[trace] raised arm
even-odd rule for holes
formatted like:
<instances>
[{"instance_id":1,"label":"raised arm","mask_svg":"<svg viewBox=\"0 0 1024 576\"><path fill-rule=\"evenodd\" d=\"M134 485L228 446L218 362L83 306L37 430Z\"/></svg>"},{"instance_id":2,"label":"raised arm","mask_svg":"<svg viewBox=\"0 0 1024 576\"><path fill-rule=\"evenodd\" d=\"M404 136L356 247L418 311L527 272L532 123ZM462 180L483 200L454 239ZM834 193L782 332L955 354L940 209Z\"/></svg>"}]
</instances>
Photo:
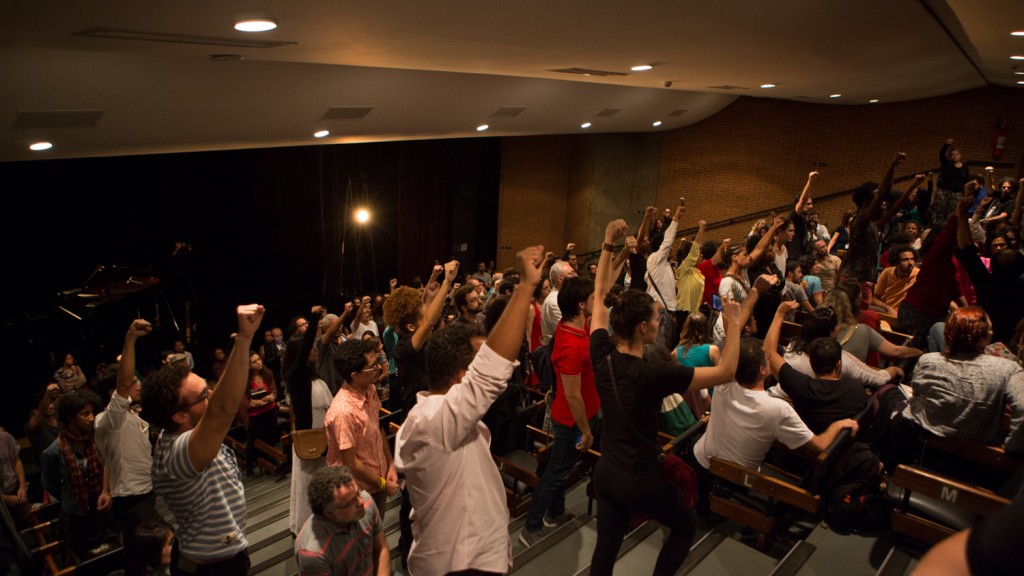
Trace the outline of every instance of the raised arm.
<instances>
[{"instance_id":1,"label":"raised arm","mask_svg":"<svg viewBox=\"0 0 1024 576\"><path fill-rule=\"evenodd\" d=\"M907 189L889 208L886 212L879 220L875 222L876 226L880 228L885 226L903 207L913 193L917 191L926 178L925 174L916 174L913 182Z\"/></svg>"},{"instance_id":2,"label":"raised arm","mask_svg":"<svg viewBox=\"0 0 1024 576\"><path fill-rule=\"evenodd\" d=\"M974 245L973 237L971 233L968 212L974 200L965 196L961 196L956 206L957 224L957 246L961 249Z\"/></svg>"},{"instance_id":3,"label":"raised arm","mask_svg":"<svg viewBox=\"0 0 1024 576\"><path fill-rule=\"evenodd\" d=\"M598 263L597 275L595 281L594 303L591 321L591 334L598 329L608 329L608 309L604 301L617 276L613 276L612 255L615 244L626 234L627 226L625 220L619 219L611 222L606 226L604 241Z\"/></svg>"},{"instance_id":4,"label":"raised arm","mask_svg":"<svg viewBox=\"0 0 1024 576\"><path fill-rule=\"evenodd\" d=\"M200 418L188 439L188 451L190 462L195 470L201 472L217 455L234 418L246 389L249 370L248 361L248 353L255 333L259 326L265 312L262 306L255 304L238 306L237 311L239 326L236 338L222 375L216 387L216 393L210 395L207 410ZM300 358L297 362L305 361Z\"/></svg>"},{"instance_id":5,"label":"raised arm","mask_svg":"<svg viewBox=\"0 0 1024 576\"><path fill-rule=\"evenodd\" d=\"M136 358L135 343L137 339L146 335L153 329L151 325L147 320L137 319L132 322L128 329L123 347L116 378L116 393L123 398L130 399L130 390L135 381Z\"/></svg>"},{"instance_id":6,"label":"raised arm","mask_svg":"<svg viewBox=\"0 0 1024 576\"><path fill-rule=\"evenodd\" d=\"M875 195L868 207L865 214L870 220L874 221L877 217L882 203L889 194L891 190L896 167L906 159L906 154L902 152L896 152L876 191Z\"/></svg>"},{"instance_id":7,"label":"raised arm","mask_svg":"<svg viewBox=\"0 0 1024 576\"><path fill-rule=\"evenodd\" d=\"M656 252L652 253L648 260L648 270L657 265L667 264L668 259L681 216L685 209L685 199L681 197L675 211L670 224L666 229L661 243Z\"/></svg>"},{"instance_id":8,"label":"raised arm","mask_svg":"<svg viewBox=\"0 0 1024 576\"><path fill-rule=\"evenodd\" d=\"M337 317L320 336L320 339L323 345L327 344L336 337L338 331L339 331L345 320L353 311L353 304L349 302L345 302L343 313ZM319 322L317 322L317 326L319 326Z\"/></svg>"},{"instance_id":9,"label":"raised arm","mask_svg":"<svg viewBox=\"0 0 1024 576\"><path fill-rule=\"evenodd\" d=\"M799 198L795 205L794 210L798 215L802 213L807 197L812 186L812 184L819 174L817 171L813 171L808 174L807 180Z\"/></svg>"},{"instance_id":10,"label":"raised arm","mask_svg":"<svg viewBox=\"0 0 1024 576\"><path fill-rule=\"evenodd\" d=\"M793 301L784 301L780 303L764 341L764 350L768 359L772 375L778 380L780 371L785 362L783 358L778 352L781 329L784 320L787 315L793 312L798 308L798 304Z\"/></svg>"},{"instance_id":11,"label":"raised arm","mask_svg":"<svg viewBox=\"0 0 1024 576\"><path fill-rule=\"evenodd\" d=\"M1024 178L1021 178L1018 183L1018 189L1013 210L1010 217L1010 225L1019 231L1021 226L1022 212L1022 201L1024 201Z\"/></svg>"},{"instance_id":12,"label":"raised arm","mask_svg":"<svg viewBox=\"0 0 1024 576\"><path fill-rule=\"evenodd\" d=\"M830 254L832 250L839 237L839 232L833 232L832 236L828 243L827 250Z\"/></svg>"},{"instance_id":13,"label":"raised arm","mask_svg":"<svg viewBox=\"0 0 1024 576\"><path fill-rule=\"evenodd\" d=\"M773 219L773 223L769 230L762 236L752 252L749 254L751 262L758 262L763 254L768 248L777 231L781 226L785 220L782 216L775 216Z\"/></svg>"},{"instance_id":14,"label":"raised arm","mask_svg":"<svg viewBox=\"0 0 1024 576\"><path fill-rule=\"evenodd\" d=\"M731 239L727 238L721 242L719 247L711 258L712 262L716 267L721 265L724 260L724 254L730 245Z\"/></svg>"},{"instance_id":15,"label":"raised arm","mask_svg":"<svg viewBox=\"0 0 1024 576\"><path fill-rule=\"evenodd\" d=\"M440 283L438 279L443 271L443 267L439 265L435 265L432 269L430 277L424 288L423 295L423 303L428 304L441 293L440 288Z\"/></svg>"},{"instance_id":16,"label":"raised arm","mask_svg":"<svg viewBox=\"0 0 1024 576\"><path fill-rule=\"evenodd\" d=\"M738 361L740 342L742 335L742 316L740 304L727 297L722 303L722 316L726 331L725 344L721 351L720 363L716 366L695 368L689 390L698 390L729 382L734 378Z\"/></svg>"},{"instance_id":17,"label":"raised arm","mask_svg":"<svg viewBox=\"0 0 1024 576\"><path fill-rule=\"evenodd\" d=\"M39 404L30 416L27 426L28 430L33 431L37 429L42 425L46 418L46 414L49 408L56 400L60 395L60 387L56 384L51 382L47 387L42 396Z\"/></svg>"},{"instance_id":18,"label":"raised arm","mask_svg":"<svg viewBox=\"0 0 1024 576\"><path fill-rule=\"evenodd\" d=\"M534 246L523 249L517 254L518 268L521 272L521 282L514 290L511 298L487 339L487 346L492 350L507 360L514 361L518 358L522 343L522 338L525 328L527 316L527 310L530 306L533 292L541 280L540 268L543 246Z\"/></svg>"},{"instance_id":19,"label":"raised arm","mask_svg":"<svg viewBox=\"0 0 1024 576\"><path fill-rule=\"evenodd\" d=\"M644 241L647 237L648 230L652 223L656 209L654 206L648 206L645 210L644 217L636 236L638 242Z\"/></svg>"},{"instance_id":20,"label":"raised arm","mask_svg":"<svg viewBox=\"0 0 1024 576\"><path fill-rule=\"evenodd\" d=\"M416 351L420 350L425 344L442 312L444 304L444 298L435 297L431 301L424 314L424 317L412 338L411 344ZM443 265L444 277L439 290L443 292L447 292L457 275L459 266L459 261L453 260Z\"/></svg>"}]
</instances>

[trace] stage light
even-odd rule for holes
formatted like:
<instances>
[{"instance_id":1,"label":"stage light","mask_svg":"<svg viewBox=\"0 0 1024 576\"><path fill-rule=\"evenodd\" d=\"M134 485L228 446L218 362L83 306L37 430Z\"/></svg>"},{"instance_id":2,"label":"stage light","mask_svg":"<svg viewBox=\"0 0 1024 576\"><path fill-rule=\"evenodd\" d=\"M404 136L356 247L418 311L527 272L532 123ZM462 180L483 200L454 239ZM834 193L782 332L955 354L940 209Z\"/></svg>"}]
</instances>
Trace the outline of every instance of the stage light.
<instances>
[{"instance_id":1,"label":"stage light","mask_svg":"<svg viewBox=\"0 0 1024 576\"><path fill-rule=\"evenodd\" d=\"M363 224L367 223L370 219L370 214L368 210L364 208L360 208L355 211L355 219L358 223Z\"/></svg>"}]
</instances>

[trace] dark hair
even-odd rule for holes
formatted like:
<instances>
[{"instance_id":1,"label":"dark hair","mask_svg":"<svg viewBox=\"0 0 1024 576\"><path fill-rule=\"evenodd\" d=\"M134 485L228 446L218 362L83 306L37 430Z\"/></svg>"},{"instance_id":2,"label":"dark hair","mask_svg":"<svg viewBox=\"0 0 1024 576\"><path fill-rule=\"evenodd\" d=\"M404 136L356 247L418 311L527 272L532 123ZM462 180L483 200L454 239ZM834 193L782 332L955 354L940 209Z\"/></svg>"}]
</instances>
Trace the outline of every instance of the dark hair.
<instances>
[{"instance_id":1,"label":"dark hair","mask_svg":"<svg viewBox=\"0 0 1024 576\"><path fill-rule=\"evenodd\" d=\"M493 298L486 308L484 319L484 329L486 333L490 333L505 310L510 299L510 296L504 295Z\"/></svg>"},{"instance_id":2,"label":"dark hair","mask_svg":"<svg viewBox=\"0 0 1024 576\"><path fill-rule=\"evenodd\" d=\"M681 264L688 256L691 250L693 245L693 241L689 239L682 240L678 249L676 253L676 260Z\"/></svg>"},{"instance_id":3,"label":"dark hair","mask_svg":"<svg viewBox=\"0 0 1024 576\"><path fill-rule=\"evenodd\" d=\"M515 277L518 278L520 277L520 273L517 268L513 267L508 267L503 272L503 278Z\"/></svg>"},{"instance_id":4,"label":"dark hair","mask_svg":"<svg viewBox=\"0 0 1024 576\"><path fill-rule=\"evenodd\" d=\"M100 398L109 400L111 394L116 388L117 382L118 364L115 363L99 369L95 378L92 382L92 386Z\"/></svg>"},{"instance_id":5,"label":"dark hair","mask_svg":"<svg viewBox=\"0 0 1024 576\"><path fill-rule=\"evenodd\" d=\"M517 275L515 275L510 277L504 278L498 287L497 294L504 296L511 296L517 286L521 283L521 278Z\"/></svg>"},{"instance_id":6,"label":"dark hair","mask_svg":"<svg viewBox=\"0 0 1024 576\"><path fill-rule=\"evenodd\" d=\"M364 369L366 362L365 354L370 353L376 353L378 346L377 340L350 339L341 343L335 351L333 360L336 372L343 378L345 382L351 382L353 372L359 372Z\"/></svg>"},{"instance_id":7,"label":"dark hair","mask_svg":"<svg viewBox=\"0 0 1024 576\"><path fill-rule=\"evenodd\" d=\"M297 324L300 319L305 319L305 317L300 315L301 316L295 316L290 319L287 326L286 333L286 337L290 338L292 336L297 333L298 328ZM308 330L308 324L307 327Z\"/></svg>"},{"instance_id":8,"label":"dark hair","mask_svg":"<svg viewBox=\"0 0 1024 576\"><path fill-rule=\"evenodd\" d=\"M452 324L434 333L428 340L425 350L425 356L429 381L427 386L431 390L445 390L461 370L467 369L475 354L471 341L474 336L482 336L478 330L465 324Z\"/></svg>"},{"instance_id":9,"label":"dark hair","mask_svg":"<svg viewBox=\"0 0 1024 576\"><path fill-rule=\"evenodd\" d=\"M810 254L805 254L800 256L797 260L802 272L805 276L808 275L812 275L813 266L816 262L814 255Z\"/></svg>"},{"instance_id":10,"label":"dark hair","mask_svg":"<svg viewBox=\"0 0 1024 576\"><path fill-rule=\"evenodd\" d=\"M532 298L536 298L540 298L543 289L544 281L548 278L542 277L540 282L538 282L533 292ZM550 287L550 281L549 284Z\"/></svg>"},{"instance_id":11,"label":"dark hair","mask_svg":"<svg viewBox=\"0 0 1024 576\"><path fill-rule=\"evenodd\" d=\"M820 338L831 338L832 333L836 327L838 321L837 316L832 308L828 307L819 307L805 317L801 326L800 332L791 340L791 351L795 353L802 353L810 342Z\"/></svg>"},{"instance_id":12,"label":"dark hair","mask_svg":"<svg viewBox=\"0 0 1024 576\"><path fill-rule=\"evenodd\" d=\"M470 294L475 292L475 287L469 285L465 285L456 290L453 296L453 303L456 309L461 312L462 307L467 305L467 299Z\"/></svg>"},{"instance_id":13,"label":"dark hair","mask_svg":"<svg viewBox=\"0 0 1024 576\"><path fill-rule=\"evenodd\" d=\"M907 252L911 252L916 260L918 256L916 251L910 244L898 244L889 248L889 260L890 264L894 264L899 261L900 254Z\"/></svg>"},{"instance_id":14,"label":"dark hair","mask_svg":"<svg viewBox=\"0 0 1024 576\"><path fill-rule=\"evenodd\" d=\"M855 189L852 195L852 199L858 210L866 206L873 198L878 187L878 183L874 182L865 182Z\"/></svg>"},{"instance_id":15,"label":"dark hair","mask_svg":"<svg viewBox=\"0 0 1024 576\"><path fill-rule=\"evenodd\" d=\"M855 319L859 317L859 313L863 306L862 296L860 283L855 278L847 278L837 284L836 288L839 289L846 294L850 302L851 312Z\"/></svg>"},{"instance_id":16,"label":"dark hair","mask_svg":"<svg viewBox=\"0 0 1024 576\"><path fill-rule=\"evenodd\" d=\"M161 519L144 521L125 533L124 560L126 576L144 576L149 573L148 568L160 569L162 565L163 550L168 538L173 532L172 527L165 521Z\"/></svg>"},{"instance_id":17,"label":"dark hair","mask_svg":"<svg viewBox=\"0 0 1024 576\"><path fill-rule=\"evenodd\" d=\"M636 330L642 322L648 321L652 318L654 300L648 293L637 290L625 290L615 296L609 295L612 300L609 322L616 336L625 341L632 342Z\"/></svg>"},{"instance_id":18,"label":"dark hair","mask_svg":"<svg viewBox=\"0 0 1024 576\"><path fill-rule=\"evenodd\" d=\"M793 220L787 218L782 221L780 226L776 230L775 235L778 235L778 233L787 230L790 225L793 225ZM748 241L749 243L749 236Z\"/></svg>"},{"instance_id":19,"label":"dark hair","mask_svg":"<svg viewBox=\"0 0 1024 576\"><path fill-rule=\"evenodd\" d=\"M344 465L322 467L312 475L307 488L307 496L309 505L313 514L322 515L325 509L334 502L334 489L353 483L354 479L350 470Z\"/></svg>"},{"instance_id":20,"label":"dark hair","mask_svg":"<svg viewBox=\"0 0 1024 576\"><path fill-rule=\"evenodd\" d=\"M173 418L181 404L180 390L183 383L190 373L187 364L170 364L162 367L149 376L143 384L141 397L142 417L151 424L161 429L173 431L178 427Z\"/></svg>"},{"instance_id":21,"label":"dark hair","mask_svg":"<svg viewBox=\"0 0 1024 576\"><path fill-rule=\"evenodd\" d=\"M1010 249L1011 245L1010 239L1007 237L1004 231L1000 230L986 235L983 252L985 256L991 257L995 255L991 249L991 244L996 239L1001 238L1007 243L1007 249Z\"/></svg>"},{"instance_id":22,"label":"dark hair","mask_svg":"<svg viewBox=\"0 0 1024 576\"><path fill-rule=\"evenodd\" d=\"M718 249L721 245L721 241L713 239L705 242L701 245L700 254L701 261L710 259L714 256Z\"/></svg>"},{"instance_id":23,"label":"dark hair","mask_svg":"<svg viewBox=\"0 0 1024 576\"><path fill-rule=\"evenodd\" d=\"M835 370L835 366L842 358L842 348L837 340L830 337L820 337L810 342L807 347L807 352L813 372L817 375L829 374Z\"/></svg>"},{"instance_id":24,"label":"dark hair","mask_svg":"<svg viewBox=\"0 0 1024 576\"><path fill-rule=\"evenodd\" d=\"M743 386L748 387L753 385L757 382L760 375L760 369L766 364L766 354L760 341L752 338L743 338L740 343L739 355L735 377L736 382Z\"/></svg>"},{"instance_id":25,"label":"dark hair","mask_svg":"<svg viewBox=\"0 0 1024 576\"><path fill-rule=\"evenodd\" d=\"M979 306L968 306L957 310L950 314L945 324L944 333L946 348L943 354L950 356L961 354L977 355L983 353L990 327L985 311Z\"/></svg>"},{"instance_id":26,"label":"dark hair","mask_svg":"<svg viewBox=\"0 0 1024 576\"><path fill-rule=\"evenodd\" d=\"M796 271L799 267L802 272L802 268L798 260L794 259L788 259L786 262L785 274L789 274Z\"/></svg>"},{"instance_id":27,"label":"dark hair","mask_svg":"<svg viewBox=\"0 0 1024 576\"><path fill-rule=\"evenodd\" d=\"M579 314L579 304L585 304L589 297L594 291L594 282L590 278L577 276L564 279L562 285L557 295L557 302L562 318L567 320L572 318Z\"/></svg>"},{"instance_id":28,"label":"dark hair","mask_svg":"<svg viewBox=\"0 0 1024 576\"><path fill-rule=\"evenodd\" d=\"M85 390L77 390L61 395L56 402L56 414L61 427L66 426L72 422L81 410L91 405L95 413L103 405L98 396L93 392Z\"/></svg>"}]
</instances>

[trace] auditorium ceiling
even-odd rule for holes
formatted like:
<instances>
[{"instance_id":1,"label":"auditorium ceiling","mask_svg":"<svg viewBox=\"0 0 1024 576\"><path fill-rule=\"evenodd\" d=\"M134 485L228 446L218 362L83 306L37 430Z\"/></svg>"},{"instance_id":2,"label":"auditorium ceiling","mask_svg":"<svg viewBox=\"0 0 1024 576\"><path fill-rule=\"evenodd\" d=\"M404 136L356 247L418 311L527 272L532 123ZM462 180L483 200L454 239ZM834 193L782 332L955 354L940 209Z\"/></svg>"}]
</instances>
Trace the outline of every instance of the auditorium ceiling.
<instances>
[{"instance_id":1,"label":"auditorium ceiling","mask_svg":"<svg viewBox=\"0 0 1024 576\"><path fill-rule=\"evenodd\" d=\"M1024 77L1024 35L1024 3L1019 0L775 0L647 0L639 2L580 0L461 1L163 0L46 0L35 2L5 2L0 29L0 161L66 158L419 139L670 130L706 119L740 96L784 99L831 106L865 106L927 98L988 85L1020 87ZM267 17L279 24L275 30L253 33L235 31L235 21ZM54 147L34 153L29 144L50 141Z\"/></svg>"}]
</instances>

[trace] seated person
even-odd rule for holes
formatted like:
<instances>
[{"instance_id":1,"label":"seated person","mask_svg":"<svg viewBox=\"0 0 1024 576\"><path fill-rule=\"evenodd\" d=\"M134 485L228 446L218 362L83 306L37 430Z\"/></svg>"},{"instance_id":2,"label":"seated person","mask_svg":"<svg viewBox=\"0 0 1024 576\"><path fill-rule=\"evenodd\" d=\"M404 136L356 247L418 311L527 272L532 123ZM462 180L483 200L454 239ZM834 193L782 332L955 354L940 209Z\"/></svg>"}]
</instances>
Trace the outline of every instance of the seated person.
<instances>
[{"instance_id":1,"label":"seated person","mask_svg":"<svg viewBox=\"0 0 1024 576\"><path fill-rule=\"evenodd\" d=\"M792 400L796 411L811 430L816 434L824 433L833 422L857 415L866 405L867 397L860 382L842 371L842 349L837 341L831 338L819 338L809 343L806 350L814 375L810 376L801 373L789 365L778 352L779 335L785 315L796 309L797 303L789 301L780 304L764 342L764 349L768 356L772 374Z\"/></svg>"},{"instance_id":2,"label":"seated person","mask_svg":"<svg viewBox=\"0 0 1024 576\"><path fill-rule=\"evenodd\" d=\"M803 374L810 376L814 375L809 356L806 351L810 343L819 338L836 338L839 328L836 315L831 307L817 308L814 313L805 317L800 331L790 342L784 351L783 358L792 368ZM903 376L903 371L898 367L892 366L882 370L875 369L862 362L844 349L841 358L844 374L858 381L865 387L876 388ZM781 398L789 398L780 386L773 386L768 390L771 395Z\"/></svg>"},{"instance_id":3,"label":"seated person","mask_svg":"<svg viewBox=\"0 0 1024 576\"><path fill-rule=\"evenodd\" d=\"M814 434L807 426L788 402L771 396L765 391L764 382L769 373L765 353L759 342L753 339L745 339L741 342L735 382L718 386L712 399L712 414L706 432L695 445L694 456L700 465L708 469L712 456L757 470L776 439L791 449L808 446L819 452L830 445L841 429L849 428L856 434L857 422L848 418L832 422L822 433Z\"/></svg>"},{"instance_id":4,"label":"seated person","mask_svg":"<svg viewBox=\"0 0 1024 576\"><path fill-rule=\"evenodd\" d=\"M918 362L914 375L915 393L902 413L904 419L935 436L967 439L992 444L1000 443L1003 408L1009 403L1012 410L1010 430L1003 445L1008 452L1024 451L1024 434L1021 424L1024 419L1024 371L1016 362L982 353L992 338L992 323L981 307L971 306L953 312L945 324L945 352L924 354Z\"/></svg>"},{"instance_id":5,"label":"seated person","mask_svg":"<svg viewBox=\"0 0 1024 576\"><path fill-rule=\"evenodd\" d=\"M888 341L873 327L859 320L859 308L844 289L852 285L843 282L838 289L833 291L827 301L835 311L838 319L839 331L836 337L843 349L872 367L877 367L879 362L878 355L894 359L915 358L921 355L922 351L914 347L896 345Z\"/></svg>"},{"instance_id":6,"label":"seated person","mask_svg":"<svg viewBox=\"0 0 1024 576\"><path fill-rule=\"evenodd\" d=\"M918 271L916 267L916 251L908 245L893 247L890 251L890 261L896 264L881 271L874 287L874 296L872 308L894 316L898 314L898 309L910 288L916 282Z\"/></svg>"},{"instance_id":7,"label":"seated person","mask_svg":"<svg viewBox=\"0 0 1024 576\"><path fill-rule=\"evenodd\" d=\"M786 262L785 279L785 283L782 293L783 300L791 300L797 302L800 308L809 313L813 312L815 308L815 303L809 300L807 293L802 284L803 273L798 261L791 259ZM792 317L787 320L793 321Z\"/></svg>"}]
</instances>

